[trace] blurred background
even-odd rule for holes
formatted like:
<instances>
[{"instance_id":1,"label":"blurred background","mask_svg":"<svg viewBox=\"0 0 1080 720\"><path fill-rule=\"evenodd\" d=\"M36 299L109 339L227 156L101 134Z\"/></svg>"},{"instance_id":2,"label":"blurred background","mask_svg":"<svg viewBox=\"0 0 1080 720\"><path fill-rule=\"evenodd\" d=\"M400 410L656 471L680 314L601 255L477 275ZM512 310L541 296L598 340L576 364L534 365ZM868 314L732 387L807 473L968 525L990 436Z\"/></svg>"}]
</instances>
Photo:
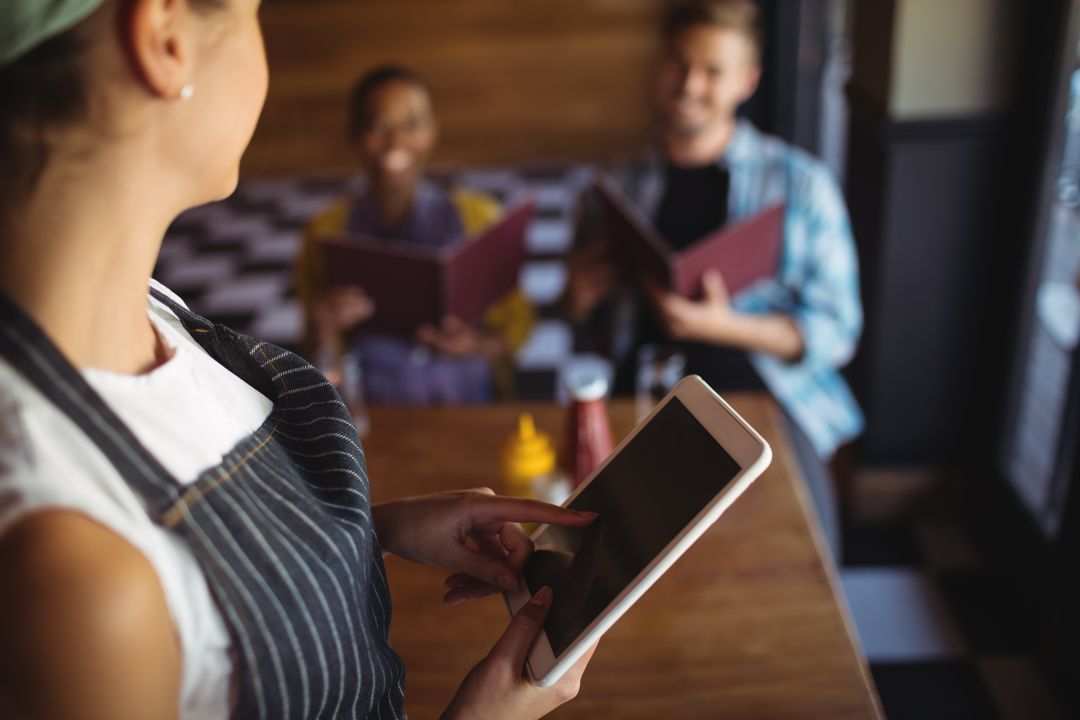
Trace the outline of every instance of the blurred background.
<instances>
[{"instance_id":1,"label":"blurred background","mask_svg":"<svg viewBox=\"0 0 1080 720\"><path fill-rule=\"evenodd\" d=\"M1047 718L1079 716L1080 625L1077 621L1080 513L1080 379L1076 359L1080 308L1080 0L761 0L767 33L762 87L743 110L758 126L825 159L845 189L860 257L866 326L858 356L846 371L867 416L867 431L836 465L844 532L839 574L889 718ZM298 345L303 326L290 272L305 222L341 194L357 164L345 134L347 91L361 72L387 60L409 64L430 80L441 126L435 173L492 193L506 204L527 193L538 201L521 282L542 317L516 361L523 398L553 398L559 364L573 352L571 335L552 307L562 290L575 201L593 166L632 158L648 146L653 120L652 85L662 0L266 0L261 11L271 72L269 96L234 198L182 215L166 240L157 274L199 311L286 346Z\"/></svg>"}]
</instances>

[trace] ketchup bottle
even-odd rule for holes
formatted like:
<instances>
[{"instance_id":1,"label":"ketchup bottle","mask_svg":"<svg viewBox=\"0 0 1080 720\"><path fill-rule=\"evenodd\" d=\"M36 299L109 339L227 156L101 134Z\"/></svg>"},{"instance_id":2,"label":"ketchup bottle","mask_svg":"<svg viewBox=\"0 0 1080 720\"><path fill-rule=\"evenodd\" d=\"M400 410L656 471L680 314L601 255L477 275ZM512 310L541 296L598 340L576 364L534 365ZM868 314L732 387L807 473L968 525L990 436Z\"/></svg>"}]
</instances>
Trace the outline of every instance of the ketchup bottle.
<instances>
[{"instance_id":1,"label":"ketchup bottle","mask_svg":"<svg viewBox=\"0 0 1080 720\"><path fill-rule=\"evenodd\" d=\"M609 385L605 376L591 372L571 373L567 379L567 389L571 399L563 461L564 468L574 487L578 487L608 456L613 448L612 436L605 403Z\"/></svg>"}]
</instances>

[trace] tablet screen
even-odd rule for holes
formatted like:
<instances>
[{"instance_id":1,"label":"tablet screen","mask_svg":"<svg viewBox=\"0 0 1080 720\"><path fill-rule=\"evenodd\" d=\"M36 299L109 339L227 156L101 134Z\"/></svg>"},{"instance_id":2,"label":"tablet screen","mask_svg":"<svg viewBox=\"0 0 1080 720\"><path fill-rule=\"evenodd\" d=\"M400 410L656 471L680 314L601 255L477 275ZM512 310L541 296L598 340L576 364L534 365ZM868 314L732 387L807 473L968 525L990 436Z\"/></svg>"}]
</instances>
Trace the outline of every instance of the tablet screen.
<instances>
[{"instance_id":1,"label":"tablet screen","mask_svg":"<svg viewBox=\"0 0 1080 720\"><path fill-rule=\"evenodd\" d=\"M598 519L584 529L550 525L536 540L536 549L524 568L524 577L532 594L545 585L551 585L555 596L544 627L553 651L557 657L693 519L739 473L740 467L678 399L672 398L572 502L571 508L599 513Z\"/></svg>"}]
</instances>

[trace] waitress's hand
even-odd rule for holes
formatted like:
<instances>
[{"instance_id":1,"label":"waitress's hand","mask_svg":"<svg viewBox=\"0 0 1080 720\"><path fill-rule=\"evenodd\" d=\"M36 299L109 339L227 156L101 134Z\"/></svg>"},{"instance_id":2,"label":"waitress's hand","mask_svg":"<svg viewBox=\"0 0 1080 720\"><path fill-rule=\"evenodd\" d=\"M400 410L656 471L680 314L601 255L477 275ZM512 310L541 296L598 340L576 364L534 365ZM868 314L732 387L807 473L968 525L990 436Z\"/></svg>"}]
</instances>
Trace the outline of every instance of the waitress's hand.
<instances>
[{"instance_id":1,"label":"waitress's hand","mask_svg":"<svg viewBox=\"0 0 1080 720\"><path fill-rule=\"evenodd\" d=\"M542 627L551 604L552 596L550 587L544 587L515 615L507 629L486 657L470 671L442 716L442 720L512 718L516 720L532 720L543 716L578 695L582 675L595 650L595 645L551 687L541 689L530 682L525 671L525 662L531 647Z\"/></svg>"},{"instance_id":2,"label":"waitress's hand","mask_svg":"<svg viewBox=\"0 0 1080 720\"><path fill-rule=\"evenodd\" d=\"M526 522L581 526L589 525L597 515L562 508L538 501L496 496L489 488L475 490L455 491L380 503L373 507L374 525L382 548L406 559L421 563L439 565L461 572L448 578L444 603L453 605L460 601L516 588L521 570L533 548L531 540L517 523Z\"/></svg>"}]
</instances>

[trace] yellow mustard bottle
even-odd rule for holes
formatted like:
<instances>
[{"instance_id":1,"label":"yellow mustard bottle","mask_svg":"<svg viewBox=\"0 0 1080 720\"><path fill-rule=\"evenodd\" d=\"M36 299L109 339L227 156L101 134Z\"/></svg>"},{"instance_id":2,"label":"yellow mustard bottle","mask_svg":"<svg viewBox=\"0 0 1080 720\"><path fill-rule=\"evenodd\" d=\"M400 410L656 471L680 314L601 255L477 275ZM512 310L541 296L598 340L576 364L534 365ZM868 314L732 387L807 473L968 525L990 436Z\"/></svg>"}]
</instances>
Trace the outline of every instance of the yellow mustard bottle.
<instances>
[{"instance_id":1,"label":"yellow mustard bottle","mask_svg":"<svg viewBox=\"0 0 1080 720\"><path fill-rule=\"evenodd\" d=\"M537 429L532 414L524 413L519 416L516 432L507 439L502 448L502 461L504 490L507 494L519 497L539 499L548 502L561 503L569 493L569 485L556 470L556 456L554 443L551 436Z\"/></svg>"}]
</instances>

